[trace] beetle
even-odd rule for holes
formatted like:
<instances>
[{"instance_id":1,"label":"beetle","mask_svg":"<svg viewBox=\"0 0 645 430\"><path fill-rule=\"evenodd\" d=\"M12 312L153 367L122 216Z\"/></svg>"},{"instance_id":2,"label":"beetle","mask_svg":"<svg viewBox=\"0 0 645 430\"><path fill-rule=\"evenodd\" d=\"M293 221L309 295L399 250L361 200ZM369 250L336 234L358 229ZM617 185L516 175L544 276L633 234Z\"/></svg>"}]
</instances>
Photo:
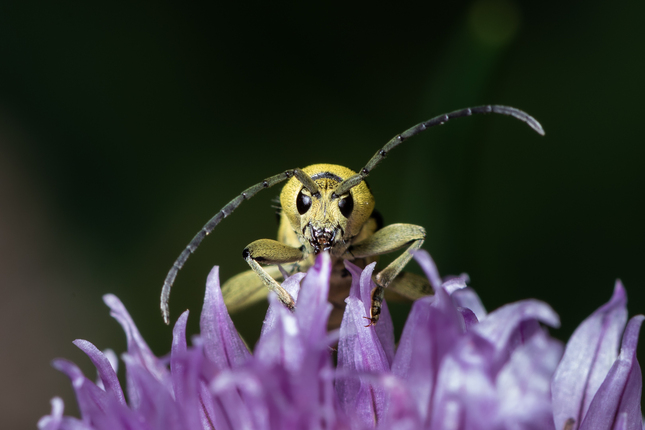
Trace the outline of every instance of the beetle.
<instances>
[{"instance_id":1,"label":"beetle","mask_svg":"<svg viewBox=\"0 0 645 430\"><path fill-rule=\"evenodd\" d=\"M334 306L329 325L338 327L351 281L342 261L348 260L363 267L378 256L405 248L404 252L374 276L376 287L373 291L368 326L377 324L386 288L412 300L433 293L429 283L424 277L402 272L414 253L422 246L425 236L424 227L410 224L394 224L383 227L378 213L374 211L375 201L365 179L390 151L406 140L434 126L443 124L452 119L478 114L494 113L511 116L524 122L540 135L544 135L544 130L538 121L519 109L498 105L487 105L457 110L420 123L395 136L378 151L358 173L340 165L316 164L303 169L295 168L268 178L246 189L222 208L193 238L174 263L166 276L161 295L161 309L165 323L169 324L169 294L177 273L206 236L244 201L249 199L262 190L288 180L280 195L281 210L278 240L264 239L256 240L243 249L242 256L252 269L228 280L222 287L222 294L230 312L247 306L265 297L269 291L275 292L283 304L291 310L296 309L294 300L278 281L290 273L306 270L313 265L315 256L321 252L329 252L332 259L329 300Z\"/></svg>"}]
</instances>

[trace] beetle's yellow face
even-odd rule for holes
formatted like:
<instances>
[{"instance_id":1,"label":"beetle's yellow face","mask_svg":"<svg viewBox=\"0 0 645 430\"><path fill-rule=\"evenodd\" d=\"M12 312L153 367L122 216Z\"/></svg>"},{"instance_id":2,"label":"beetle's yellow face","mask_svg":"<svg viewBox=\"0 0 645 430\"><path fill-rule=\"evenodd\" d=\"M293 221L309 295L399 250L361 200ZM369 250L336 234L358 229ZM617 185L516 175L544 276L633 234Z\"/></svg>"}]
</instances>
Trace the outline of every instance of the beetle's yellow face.
<instances>
[{"instance_id":1,"label":"beetle's yellow face","mask_svg":"<svg viewBox=\"0 0 645 430\"><path fill-rule=\"evenodd\" d=\"M292 178L283 189L280 198L282 208L295 232L310 252L329 251L333 254L344 252L353 237L359 233L362 227L369 218L374 208L374 199L367 185L363 182L350 190L347 194L334 198L332 196L338 185L344 180L355 174L352 170L338 165L318 164L303 169L316 183L320 191L320 196L313 196L296 178Z\"/></svg>"}]
</instances>

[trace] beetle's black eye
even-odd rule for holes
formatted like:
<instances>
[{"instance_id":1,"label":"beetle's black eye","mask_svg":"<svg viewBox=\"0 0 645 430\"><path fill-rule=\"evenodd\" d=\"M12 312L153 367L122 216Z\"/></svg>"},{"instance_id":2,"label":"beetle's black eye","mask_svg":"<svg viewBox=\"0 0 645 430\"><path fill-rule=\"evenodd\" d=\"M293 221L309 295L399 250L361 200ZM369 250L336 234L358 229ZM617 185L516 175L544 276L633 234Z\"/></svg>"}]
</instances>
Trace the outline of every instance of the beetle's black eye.
<instances>
[{"instance_id":1,"label":"beetle's black eye","mask_svg":"<svg viewBox=\"0 0 645 430\"><path fill-rule=\"evenodd\" d=\"M302 215L306 213L309 209L311 206L312 201L310 196L303 194L302 190L298 193L296 204L298 212Z\"/></svg>"},{"instance_id":2,"label":"beetle's black eye","mask_svg":"<svg viewBox=\"0 0 645 430\"><path fill-rule=\"evenodd\" d=\"M338 205L341 213L344 217L349 218L353 210L354 204L351 194L339 200Z\"/></svg>"}]
</instances>

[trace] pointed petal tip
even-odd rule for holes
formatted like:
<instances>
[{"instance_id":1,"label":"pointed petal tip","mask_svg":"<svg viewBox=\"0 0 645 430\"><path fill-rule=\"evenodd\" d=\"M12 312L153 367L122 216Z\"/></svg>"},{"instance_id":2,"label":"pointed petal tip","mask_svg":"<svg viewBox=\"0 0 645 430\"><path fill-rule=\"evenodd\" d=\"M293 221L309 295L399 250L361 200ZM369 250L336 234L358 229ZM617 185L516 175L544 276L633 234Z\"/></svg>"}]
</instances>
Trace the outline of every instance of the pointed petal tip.
<instances>
[{"instance_id":1,"label":"pointed petal tip","mask_svg":"<svg viewBox=\"0 0 645 430\"><path fill-rule=\"evenodd\" d=\"M645 315L636 315L629 320L625 329L623 336L620 355L622 356L635 354L639 338L640 329L642 324L645 319Z\"/></svg>"},{"instance_id":2,"label":"pointed petal tip","mask_svg":"<svg viewBox=\"0 0 645 430\"><path fill-rule=\"evenodd\" d=\"M442 282L436 265L434 261L428 252L422 249L413 252L413 256L426 275L435 291L441 288Z\"/></svg>"},{"instance_id":3,"label":"pointed petal tip","mask_svg":"<svg viewBox=\"0 0 645 430\"><path fill-rule=\"evenodd\" d=\"M185 334L188 316L189 316L189 310L185 310L180 316L177 320L173 328L173 342L175 337L179 336L185 338Z\"/></svg>"},{"instance_id":4,"label":"pointed petal tip","mask_svg":"<svg viewBox=\"0 0 645 430\"><path fill-rule=\"evenodd\" d=\"M216 284L219 286L219 266L215 265L211 270L208 275L207 278L207 287Z\"/></svg>"},{"instance_id":5,"label":"pointed petal tip","mask_svg":"<svg viewBox=\"0 0 645 430\"><path fill-rule=\"evenodd\" d=\"M617 299L622 299L626 300L626 291L622 282L619 278L615 282L614 290L612 296L612 300Z\"/></svg>"},{"instance_id":6,"label":"pointed petal tip","mask_svg":"<svg viewBox=\"0 0 645 430\"><path fill-rule=\"evenodd\" d=\"M180 322L178 321L182 321L182 323L186 323L184 322L187 321L189 314L189 310L187 309L181 314L176 323L177 324Z\"/></svg>"}]
</instances>

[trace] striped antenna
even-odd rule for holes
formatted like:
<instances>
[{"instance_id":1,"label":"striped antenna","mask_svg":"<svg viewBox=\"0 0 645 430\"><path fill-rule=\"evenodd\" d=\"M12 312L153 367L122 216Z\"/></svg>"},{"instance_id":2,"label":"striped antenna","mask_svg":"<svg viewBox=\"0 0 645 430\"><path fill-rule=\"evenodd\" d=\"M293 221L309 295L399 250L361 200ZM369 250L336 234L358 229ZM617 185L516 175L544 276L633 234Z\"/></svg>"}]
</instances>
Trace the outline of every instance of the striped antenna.
<instances>
[{"instance_id":1,"label":"striped antenna","mask_svg":"<svg viewBox=\"0 0 645 430\"><path fill-rule=\"evenodd\" d=\"M540 135L544 135L544 131L540 123L528 114L518 109L512 107L497 105L487 105L458 110L450 113L438 116L418 124L399 134L394 137L374 155L360 172L355 175L348 178L339 185L332 196L332 198L337 198L345 194L352 188L360 184L369 174L385 157L389 152L404 141L422 132L435 125L441 125L452 119L470 116L476 114L484 114L493 113L511 116L527 124Z\"/></svg>"},{"instance_id":2,"label":"striped antenna","mask_svg":"<svg viewBox=\"0 0 645 430\"><path fill-rule=\"evenodd\" d=\"M196 249L207 235L211 233L216 226L225 218L231 214L242 202L249 199L263 189L271 187L292 177L296 177L312 195L319 195L319 191L318 187L311 177L305 173L300 169L296 168L268 178L261 182L245 190L239 195L227 204L214 216L210 219L194 237L173 264L167 275L163 285L161 296L161 311L165 323L169 325L169 306L168 306L170 291L179 270L181 269L188 258Z\"/></svg>"}]
</instances>

